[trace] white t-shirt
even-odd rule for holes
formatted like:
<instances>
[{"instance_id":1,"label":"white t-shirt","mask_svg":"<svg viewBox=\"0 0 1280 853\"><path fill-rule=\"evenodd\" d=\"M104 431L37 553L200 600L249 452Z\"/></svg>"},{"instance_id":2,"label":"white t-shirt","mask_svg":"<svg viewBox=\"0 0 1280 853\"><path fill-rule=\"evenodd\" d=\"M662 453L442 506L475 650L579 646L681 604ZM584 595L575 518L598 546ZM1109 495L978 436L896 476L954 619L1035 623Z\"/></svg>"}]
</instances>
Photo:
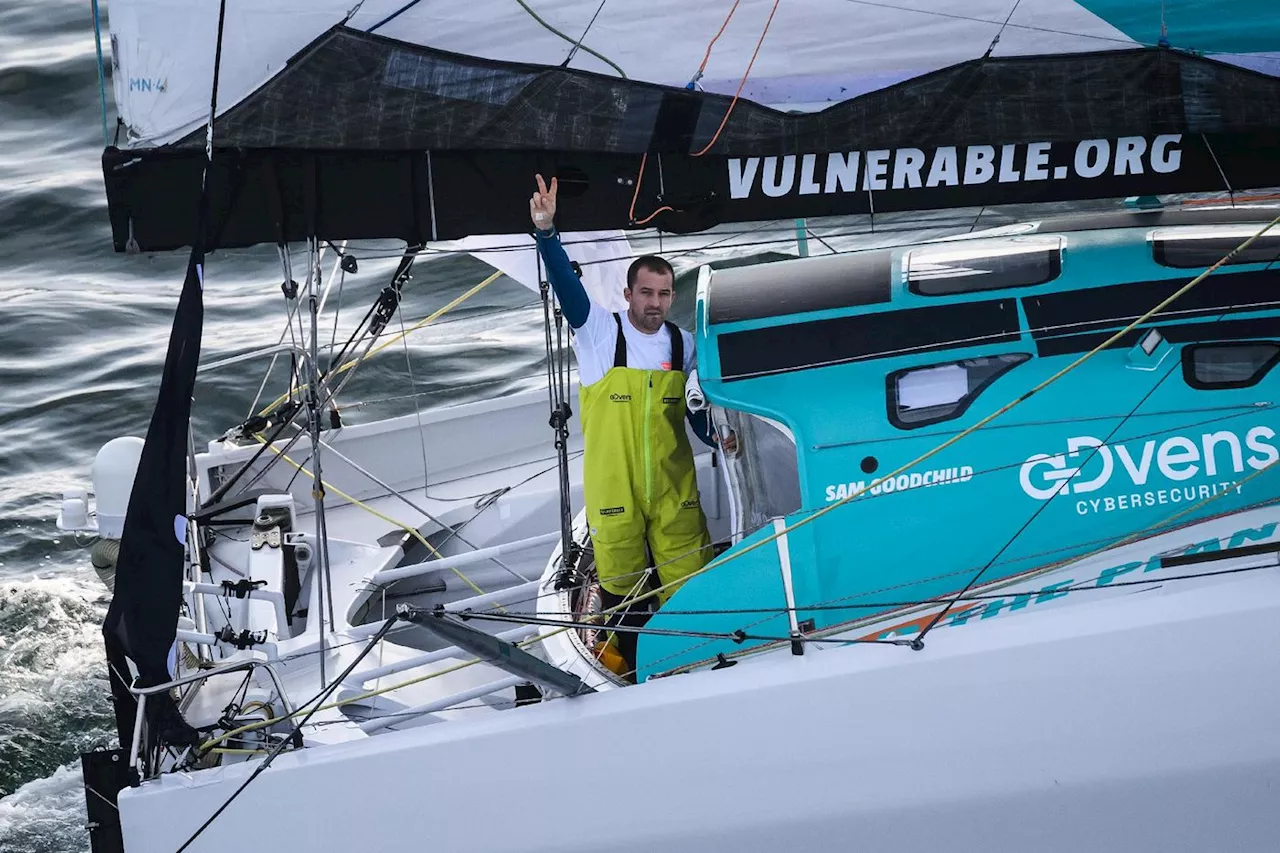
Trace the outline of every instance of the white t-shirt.
<instances>
[{"instance_id":1,"label":"white t-shirt","mask_svg":"<svg viewBox=\"0 0 1280 853\"><path fill-rule=\"evenodd\" d=\"M586 323L574 331L573 344L578 361L580 382L584 387L596 383L613 367L618 327L613 314L592 302ZM645 370L671 370L671 338L665 326L652 334L636 329L626 311L620 313L622 329L627 346L627 367ZM692 372L696 363L693 336L681 328L684 345L684 364L682 368L686 376Z\"/></svg>"}]
</instances>

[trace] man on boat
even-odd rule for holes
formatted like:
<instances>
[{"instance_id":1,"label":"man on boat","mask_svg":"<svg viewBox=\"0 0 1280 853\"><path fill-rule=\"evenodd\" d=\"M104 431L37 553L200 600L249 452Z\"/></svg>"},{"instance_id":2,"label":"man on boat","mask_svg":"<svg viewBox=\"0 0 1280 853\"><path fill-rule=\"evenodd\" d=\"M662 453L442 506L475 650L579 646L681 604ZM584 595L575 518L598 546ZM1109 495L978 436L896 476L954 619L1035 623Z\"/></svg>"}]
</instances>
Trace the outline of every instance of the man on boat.
<instances>
[{"instance_id":1,"label":"man on boat","mask_svg":"<svg viewBox=\"0 0 1280 853\"><path fill-rule=\"evenodd\" d=\"M659 601L665 601L683 579L700 569L712 556L710 537L700 503L692 450L683 424L687 416L698 436L710 446L706 414L690 415L685 406L685 381L696 364L693 337L666 319L674 296L674 269L658 256L640 256L629 266L624 292L629 308L616 315L591 302L554 229L558 180L553 178L549 189L540 174L529 205L538 247L551 285L571 326L581 381L580 416L584 437L584 492L587 517L605 608L612 608L648 590L646 565L656 566ZM634 665L635 633L619 633L617 644L629 667ZM623 617L623 624L643 623L644 612ZM646 544L653 563L646 562Z\"/></svg>"}]
</instances>

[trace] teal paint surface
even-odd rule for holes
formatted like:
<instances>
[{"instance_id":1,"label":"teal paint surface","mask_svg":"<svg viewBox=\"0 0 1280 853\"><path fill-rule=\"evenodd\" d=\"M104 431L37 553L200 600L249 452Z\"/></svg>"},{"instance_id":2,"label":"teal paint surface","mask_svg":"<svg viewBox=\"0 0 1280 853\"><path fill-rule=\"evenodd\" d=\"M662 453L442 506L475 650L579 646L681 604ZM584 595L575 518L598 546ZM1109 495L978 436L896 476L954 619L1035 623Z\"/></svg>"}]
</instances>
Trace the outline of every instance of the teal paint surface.
<instances>
[{"instance_id":1,"label":"teal paint surface","mask_svg":"<svg viewBox=\"0 0 1280 853\"><path fill-rule=\"evenodd\" d=\"M1165 0L1164 17L1171 47L1213 53L1255 53L1280 51L1280 12L1274 0ZM1076 0L1080 5L1137 41L1147 44L1156 44L1160 38L1161 0Z\"/></svg>"},{"instance_id":2,"label":"teal paint surface","mask_svg":"<svg viewBox=\"0 0 1280 853\"><path fill-rule=\"evenodd\" d=\"M717 335L731 330L790 325L803 320L993 298L1032 300L1035 296L1133 281L1188 281L1200 271L1158 266L1144 228L1065 234L1060 277L1040 286L931 298L908 292L902 277L902 249L893 267L893 300L888 304L699 327L700 376L708 399L723 407L767 416L786 425L796 437L802 508L785 519L791 526L861 487L864 495L787 534L798 617L823 628L901 609L902 603L951 595L979 574L985 584L1093 552L1143 529L1154 533L1280 498L1280 458L1279 370L1273 370L1257 385L1244 389L1198 390L1187 385L1181 362L1183 345L1164 346L1145 362L1128 345L1106 350L1002 417L884 485L872 484L1023 394L1078 358L1080 353L1040 358L1026 324L1020 341L875 359L730 382L719 380ZM777 543L768 543L690 580L649 623L652 628L786 636L788 624L783 613L678 615L679 611L752 610L784 607ZM904 431L888 421L886 376L896 371L1004 353L1031 355L985 388L962 416L930 426ZM639 644L641 677L744 648L733 641L642 635ZM1039 598L953 612L948 623L1024 610L1040 602ZM1271 319L1272 337L1280 337L1280 310L1246 311L1231 319ZM768 526L748 536L719 560L742 551L774 532ZM1218 318L1167 318L1158 328ZM1261 264L1224 267L1226 273L1262 270ZM1137 570L1120 564L1109 583ZM1203 500L1217 497L1208 507L1186 511ZM798 267L782 264L779 281ZM863 472L868 458L876 460L873 474ZM1212 275L1199 287L1214 287Z\"/></svg>"}]
</instances>

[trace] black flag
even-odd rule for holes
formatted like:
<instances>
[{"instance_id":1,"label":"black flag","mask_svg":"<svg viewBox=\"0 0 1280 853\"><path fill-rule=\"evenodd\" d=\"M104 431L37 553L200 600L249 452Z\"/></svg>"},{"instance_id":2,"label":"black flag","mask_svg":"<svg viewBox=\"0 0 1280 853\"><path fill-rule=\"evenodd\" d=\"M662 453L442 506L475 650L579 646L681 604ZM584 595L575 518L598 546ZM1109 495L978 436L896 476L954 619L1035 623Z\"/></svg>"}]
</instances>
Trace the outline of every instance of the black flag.
<instances>
[{"instance_id":1,"label":"black flag","mask_svg":"<svg viewBox=\"0 0 1280 853\"><path fill-rule=\"evenodd\" d=\"M116 570L114 594L103 628L119 741L125 749L130 743L138 705L128 690L129 678L126 657L136 665L138 687L154 686L171 680L169 658L176 639L176 625L182 602L183 571L188 529L187 506L189 483L186 463L191 407L202 340L204 251L209 215L209 178L227 0L221 0L216 38L206 153L196 231L171 334L156 405L149 425L126 512ZM151 696L146 707L150 747L159 742L171 745L198 744L200 734L186 723L168 691Z\"/></svg>"},{"instance_id":2,"label":"black flag","mask_svg":"<svg viewBox=\"0 0 1280 853\"><path fill-rule=\"evenodd\" d=\"M146 436L127 509L117 565L114 595L103 627L121 746L128 747L137 705L126 689L129 675L122 657L127 656L136 666L139 686L153 686L171 680L168 660L176 638L176 624L181 605L189 489L187 450L191 405L201 346L203 315L203 249L199 232L190 257L175 316L156 404ZM183 721L168 693L161 693L148 700L147 715L153 741L157 738L172 744L196 742L198 734Z\"/></svg>"}]
</instances>

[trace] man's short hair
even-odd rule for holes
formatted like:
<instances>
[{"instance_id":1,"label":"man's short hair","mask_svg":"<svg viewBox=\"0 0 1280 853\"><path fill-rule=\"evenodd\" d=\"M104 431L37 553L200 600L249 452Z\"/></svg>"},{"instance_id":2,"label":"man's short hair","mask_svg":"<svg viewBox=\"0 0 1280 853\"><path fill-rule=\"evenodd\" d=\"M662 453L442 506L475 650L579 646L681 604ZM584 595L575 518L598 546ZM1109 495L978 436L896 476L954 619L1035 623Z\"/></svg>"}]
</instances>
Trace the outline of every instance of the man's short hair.
<instances>
[{"instance_id":1,"label":"man's short hair","mask_svg":"<svg viewBox=\"0 0 1280 853\"><path fill-rule=\"evenodd\" d=\"M628 269L626 277L627 288L633 287L639 271L643 269L654 273L665 274L671 277L673 286L675 277L673 269L669 262L659 256L651 255L645 255L634 260Z\"/></svg>"}]
</instances>

